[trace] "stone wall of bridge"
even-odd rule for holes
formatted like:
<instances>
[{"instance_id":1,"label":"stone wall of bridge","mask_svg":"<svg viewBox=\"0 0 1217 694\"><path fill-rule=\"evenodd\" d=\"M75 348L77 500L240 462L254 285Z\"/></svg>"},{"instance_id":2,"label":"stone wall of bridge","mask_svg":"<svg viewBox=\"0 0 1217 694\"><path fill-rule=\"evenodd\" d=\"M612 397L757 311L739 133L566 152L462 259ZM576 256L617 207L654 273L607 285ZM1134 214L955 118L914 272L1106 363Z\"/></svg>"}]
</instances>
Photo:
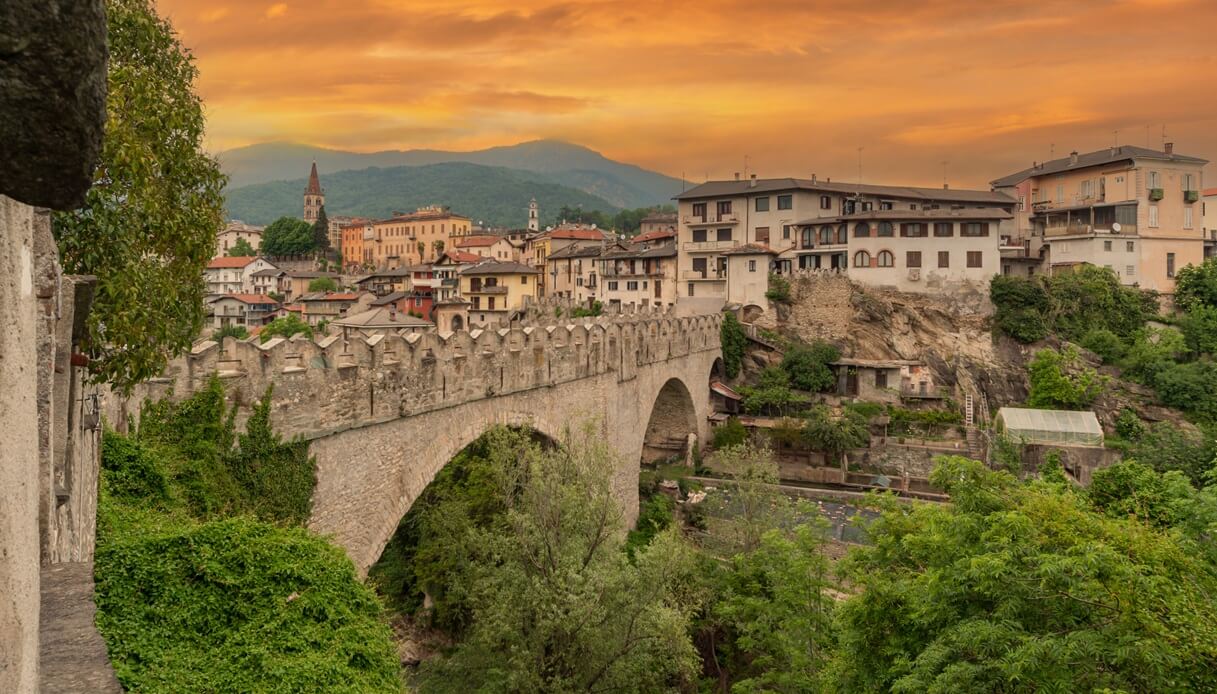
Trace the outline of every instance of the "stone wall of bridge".
<instances>
[{"instance_id":1,"label":"stone wall of bridge","mask_svg":"<svg viewBox=\"0 0 1217 694\"><path fill-rule=\"evenodd\" d=\"M637 473L645 439L708 434L710 372L721 353L718 314L682 318L645 316L591 319L562 325L436 334L383 335L367 339L273 339L264 344L227 339L221 344L206 341L170 365L163 376L137 389L129 410L144 397L183 397L203 387L214 373L224 381L229 399L247 406L273 386L271 420L280 433L309 439L318 464L311 528L334 537L363 572L376 560L404 514L434 476L458 452L494 424L526 424L558 441L564 429L592 420L621 455L613 482L628 522L637 515ZM658 400L661 416L649 427ZM238 421L250 411L243 406Z\"/></svg>"}]
</instances>

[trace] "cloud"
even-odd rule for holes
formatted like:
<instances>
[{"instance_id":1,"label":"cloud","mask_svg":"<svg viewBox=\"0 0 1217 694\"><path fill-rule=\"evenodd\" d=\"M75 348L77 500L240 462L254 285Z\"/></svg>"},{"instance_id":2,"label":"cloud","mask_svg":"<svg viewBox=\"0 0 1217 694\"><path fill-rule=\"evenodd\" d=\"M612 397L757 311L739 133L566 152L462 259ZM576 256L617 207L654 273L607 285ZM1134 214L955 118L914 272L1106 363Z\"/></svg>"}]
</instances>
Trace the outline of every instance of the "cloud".
<instances>
[{"instance_id":1,"label":"cloud","mask_svg":"<svg viewBox=\"0 0 1217 694\"><path fill-rule=\"evenodd\" d=\"M287 3L277 3L268 7L265 12L265 17L268 19L273 19L281 17L287 13L288 7Z\"/></svg>"}]
</instances>

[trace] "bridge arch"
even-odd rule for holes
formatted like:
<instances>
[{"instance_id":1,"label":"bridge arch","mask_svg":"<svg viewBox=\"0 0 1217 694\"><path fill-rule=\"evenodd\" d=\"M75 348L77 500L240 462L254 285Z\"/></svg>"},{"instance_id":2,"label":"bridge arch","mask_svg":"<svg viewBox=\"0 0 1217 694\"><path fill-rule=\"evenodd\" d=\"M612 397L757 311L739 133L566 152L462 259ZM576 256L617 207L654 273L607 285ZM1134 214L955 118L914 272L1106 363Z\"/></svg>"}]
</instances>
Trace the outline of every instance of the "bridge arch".
<instances>
[{"instance_id":1,"label":"bridge arch","mask_svg":"<svg viewBox=\"0 0 1217 694\"><path fill-rule=\"evenodd\" d=\"M647 464L675 457L683 457L687 447L689 435L698 432L697 411L690 388L679 378L674 376L665 382L653 398L644 434L641 460Z\"/></svg>"}]
</instances>

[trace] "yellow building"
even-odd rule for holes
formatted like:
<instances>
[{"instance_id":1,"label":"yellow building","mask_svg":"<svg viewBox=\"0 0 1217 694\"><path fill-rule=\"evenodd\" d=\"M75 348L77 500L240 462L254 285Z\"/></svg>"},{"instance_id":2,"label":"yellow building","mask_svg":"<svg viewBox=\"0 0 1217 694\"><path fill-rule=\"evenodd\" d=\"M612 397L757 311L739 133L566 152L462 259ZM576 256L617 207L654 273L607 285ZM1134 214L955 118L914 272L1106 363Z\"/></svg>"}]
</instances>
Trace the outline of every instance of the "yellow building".
<instances>
[{"instance_id":1,"label":"yellow building","mask_svg":"<svg viewBox=\"0 0 1217 694\"><path fill-rule=\"evenodd\" d=\"M522 309L537 298L539 273L538 269L516 262L498 262L488 261L462 270L460 279L460 296L469 301L469 319L472 324L495 325L506 323L513 313Z\"/></svg>"},{"instance_id":2,"label":"yellow building","mask_svg":"<svg viewBox=\"0 0 1217 694\"><path fill-rule=\"evenodd\" d=\"M446 207L431 206L417 209L414 213L396 215L389 219L372 222L366 226L363 234L361 252L364 262L377 269L392 269L417 264L434 262L448 249L453 248L453 240L468 235L471 225L471 219L453 213Z\"/></svg>"},{"instance_id":3,"label":"yellow building","mask_svg":"<svg viewBox=\"0 0 1217 694\"><path fill-rule=\"evenodd\" d=\"M1035 164L1030 168L991 182L995 190L1006 192L1017 200L1016 231L1018 241L1028 245L1032 255L1042 252L1051 271L1065 271L1083 263L1110 268L1125 283L1172 294L1176 271L1187 265L1204 261L1204 234L1200 196L1204 159L1177 154L1169 142L1162 151L1125 145Z\"/></svg>"}]
</instances>

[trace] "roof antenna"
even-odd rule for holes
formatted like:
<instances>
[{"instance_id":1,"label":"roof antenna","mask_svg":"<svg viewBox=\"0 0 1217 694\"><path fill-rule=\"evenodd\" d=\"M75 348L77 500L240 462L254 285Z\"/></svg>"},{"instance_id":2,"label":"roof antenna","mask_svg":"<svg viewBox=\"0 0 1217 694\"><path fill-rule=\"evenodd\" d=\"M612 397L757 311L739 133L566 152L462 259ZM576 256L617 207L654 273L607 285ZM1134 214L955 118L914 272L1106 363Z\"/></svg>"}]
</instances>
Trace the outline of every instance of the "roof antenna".
<instances>
[{"instance_id":1,"label":"roof antenna","mask_svg":"<svg viewBox=\"0 0 1217 694\"><path fill-rule=\"evenodd\" d=\"M1113 147L1119 147L1119 130L1117 129L1113 131Z\"/></svg>"},{"instance_id":2,"label":"roof antenna","mask_svg":"<svg viewBox=\"0 0 1217 694\"><path fill-rule=\"evenodd\" d=\"M943 170L943 186L945 190L948 184L947 175L947 167L950 161L944 160L940 162L942 166Z\"/></svg>"},{"instance_id":3,"label":"roof antenna","mask_svg":"<svg viewBox=\"0 0 1217 694\"><path fill-rule=\"evenodd\" d=\"M861 193L862 177L862 153L865 147L857 147L858 161L858 192Z\"/></svg>"},{"instance_id":4,"label":"roof antenna","mask_svg":"<svg viewBox=\"0 0 1217 694\"><path fill-rule=\"evenodd\" d=\"M1054 156L1055 150L1055 145L1054 143L1050 143L1050 158L1051 160Z\"/></svg>"}]
</instances>

